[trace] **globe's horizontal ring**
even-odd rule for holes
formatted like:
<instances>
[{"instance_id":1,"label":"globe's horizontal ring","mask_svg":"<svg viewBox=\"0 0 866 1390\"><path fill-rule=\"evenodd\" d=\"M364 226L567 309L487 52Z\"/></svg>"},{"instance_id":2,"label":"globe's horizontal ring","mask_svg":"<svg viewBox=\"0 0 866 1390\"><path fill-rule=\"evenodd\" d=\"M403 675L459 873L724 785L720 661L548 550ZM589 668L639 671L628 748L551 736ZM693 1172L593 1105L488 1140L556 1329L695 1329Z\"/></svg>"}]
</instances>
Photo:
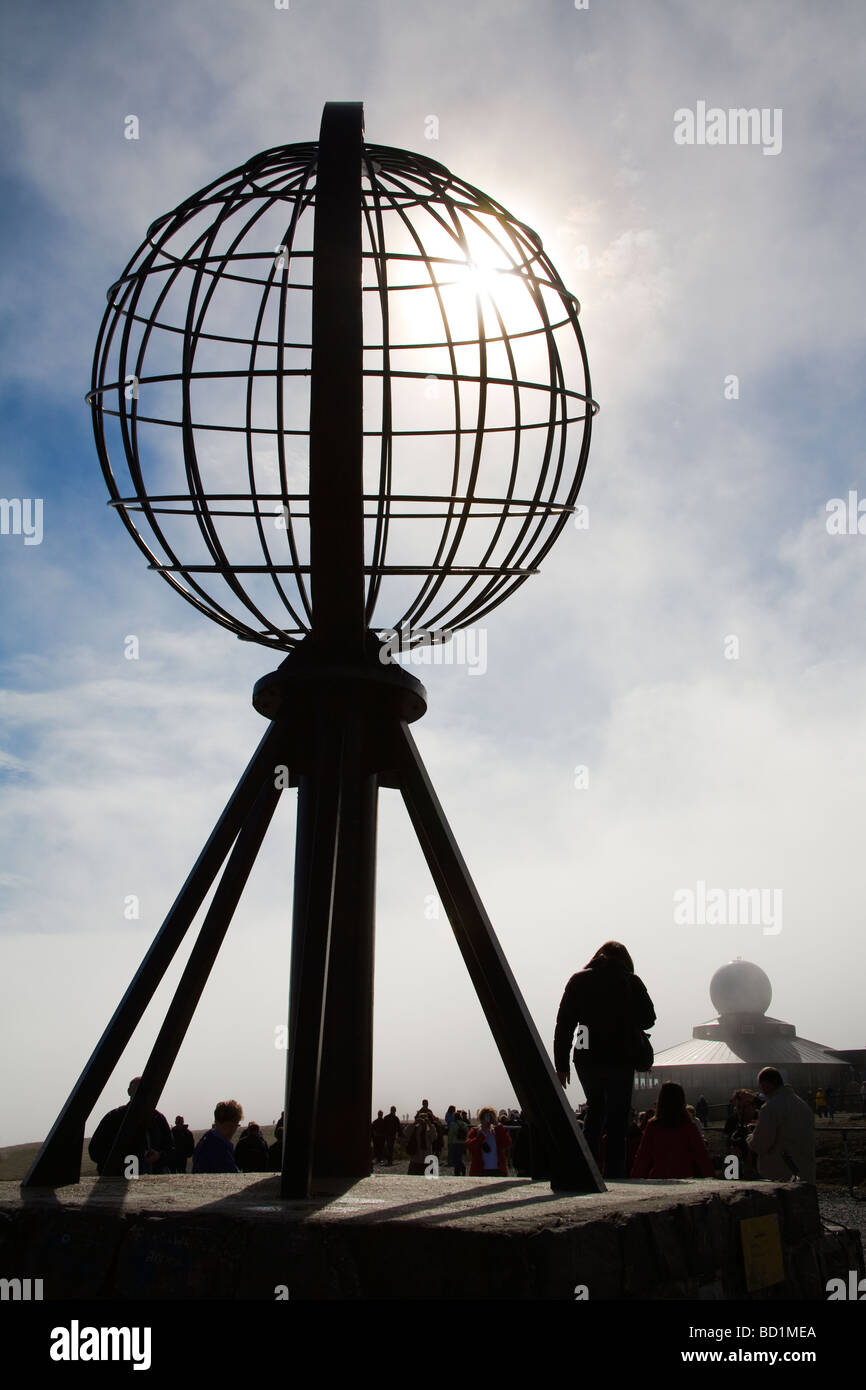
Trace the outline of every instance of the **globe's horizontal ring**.
<instances>
[{"instance_id":1,"label":"globe's horizontal ring","mask_svg":"<svg viewBox=\"0 0 866 1390\"><path fill-rule=\"evenodd\" d=\"M374 343L364 343L363 352L403 352L413 350L443 350L463 348L477 348L479 339L475 337L471 339L447 339L428 341ZM257 347L299 351L311 351L311 342L278 341L274 339L237 337L231 335L212 333L201 330L195 334L196 343L203 341L233 344L249 348L255 343ZM574 327L569 316L546 325L497 335L485 334L486 346L541 336L547 338L564 328ZM157 328L161 331L186 336L187 328L142 315L132 314L122 305L116 305L115 309L117 314L148 327Z\"/></svg>"},{"instance_id":2,"label":"globe's horizontal ring","mask_svg":"<svg viewBox=\"0 0 866 1390\"><path fill-rule=\"evenodd\" d=\"M420 438L463 435L476 436L479 429L471 424L458 428L403 430L363 430L363 438ZM523 422L497 426L485 424L484 434L525 432L530 430L543 429L553 432L565 425L582 422L587 418L585 414L560 416L535 422ZM309 429L300 429L254 426L250 432L256 435L266 435L309 438ZM191 422L190 428L202 434L212 432L248 434L246 425L220 425ZM177 429L183 428L184 421L136 414L134 418L137 424L150 423ZM129 418L128 413L103 407L103 414L117 418ZM599 405L593 400L591 404L593 416L598 413Z\"/></svg>"},{"instance_id":3,"label":"globe's horizontal ring","mask_svg":"<svg viewBox=\"0 0 866 1390\"><path fill-rule=\"evenodd\" d=\"M487 495L465 494L388 493L388 501L440 503L444 505L463 504L501 506L522 506L568 512L572 512L576 509L568 504L509 496L492 497ZM238 493L205 492L195 495L197 499L210 505L213 501L222 502L247 500L261 502L271 501L276 503L308 500L309 493ZM191 493L159 494L147 493L147 500L161 503L190 501ZM142 502L142 497L137 494L127 498L112 498L107 505L115 507ZM381 503L380 494L364 493L363 500Z\"/></svg>"},{"instance_id":4,"label":"globe's horizontal ring","mask_svg":"<svg viewBox=\"0 0 866 1390\"><path fill-rule=\"evenodd\" d=\"M410 380L428 382L433 379L441 383L459 383L474 386L502 386L512 392L516 389L532 390L566 399L588 402L587 394L546 381L535 381L469 373L427 373L398 368L362 367L362 376L375 379ZM162 373L136 378L139 393L143 386L181 382L210 381L290 378L310 376L310 368L251 368ZM85 396L86 403L91 404L95 396L115 391L125 391L128 387L128 378L93 387ZM221 428L217 426L195 425L195 428ZM137 420L149 418L135 412ZM241 428L245 431L250 427L245 423ZM132 415L134 411L124 411L125 415ZM254 424L251 431L258 432Z\"/></svg>"},{"instance_id":5,"label":"globe's horizontal ring","mask_svg":"<svg viewBox=\"0 0 866 1390\"><path fill-rule=\"evenodd\" d=\"M267 289L284 288L312 293L312 284L300 281L283 281L272 276L267 278L234 274L228 270L212 271L205 265L203 272L221 281L228 280L247 286L257 286ZM196 267L196 261L179 259L176 265L149 266L140 273L134 272L113 284L106 293L106 301L119 312L126 312L122 302L114 303L113 294L122 285L133 283L139 279L146 279L162 270L170 270L174 273L182 266L191 269ZM417 291L445 290L455 287L462 290L466 289L465 282L458 280L433 280L398 283L388 280L384 286L389 294L404 291ZM529 285L548 289L572 306L577 317L583 310L576 296L545 279L524 276L519 278ZM361 294L374 294L381 297L383 286L379 284L361 286ZM548 333L550 329L544 327L532 331ZM474 291L474 298L481 299L480 291ZM470 266L464 264L464 269L471 270ZM515 273L502 270L501 274Z\"/></svg>"},{"instance_id":6,"label":"globe's horizontal ring","mask_svg":"<svg viewBox=\"0 0 866 1390\"><path fill-rule=\"evenodd\" d=\"M112 304L115 293L122 286L128 286L163 272L175 274L182 268L199 271L218 280L227 280L249 286L259 286L266 289L277 289L283 286L282 278L273 271L266 277L236 274L225 267L241 260L275 260L274 252L234 253L227 258L219 256L201 257L169 256L167 252L160 250L167 260L157 265L147 263L123 276L109 287L106 293L107 303ZM560 299L571 304L578 315L581 311L580 302L574 294L546 277L533 274L522 274L518 268L493 267L489 270L485 269L484 274L510 276L530 287L548 289ZM390 293L405 290L439 290L454 287L466 289L466 280L439 280L432 277L426 281L402 284L389 281L361 286L361 292L381 295L383 287ZM408 254L386 253L386 260L403 260L432 266L437 263L472 273L476 269L469 261L456 261L451 258L423 258ZM312 292L312 283L291 282L284 287ZM382 256L375 252L365 252L361 255L381 264ZM296 260L311 253L287 251L287 264L294 253ZM212 261L216 263L213 270L208 263ZM122 305L113 306L121 310Z\"/></svg>"},{"instance_id":7,"label":"globe's horizontal ring","mask_svg":"<svg viewBox=\"0 0 866 1390\"><path fill-rule=\"evenodd\" d=\"M456 521L455 511L425 512L415 512L399 510L388 506L376 511L365 511L362 516L366 520L377 521L381 519L396 520L414 519L432 521L448 519L449 515ZM199 517L202 509L190 506L183 509L155 506L150 504L111 500L108 505L124 512L157 515ZM509 504L505 504L505 515L507 520L517 520L545 515L574 514L575 508L557 504L550 505L540 503L522 510L516 509ZM282 515L282 511L273 512L261 511L234 511L215 508L206 501L208 516L252 520L258 519L271 520ZM498 520L503 517L503 506L496 511L476 512L474 508L468 515L462 509L459 513L461 521ZM293 521L309 520L310 512L289 509L289 515Z\"/></svg>"},{"instance_id":8,"label":"globe's horizontal ring","mask_svg":"<svg viewBox=\"0 0 866 1390\"><path fill-rule=\"evenodd\" d=\"M523 265L499 266L485 265L481 267L470 258L428 254L418 252L369 249L361 252L362 259L373 260L378 264L399 261L434 266L452 266L456 269L474 272L482 268L485 275L505 274L514 276L529 283L546 285L562 297L573 299L574 295L563 286L545 278L538 277L528 271L527 266L543 258L536 256ZM241 251L189 257L177 255L159 246L158 253L166 258L163 262L127 272L108 287L107 296L121 285L130 283L154 273L180 266L206 269L211 262L221 265L242 261L264 261L273 263L276 259L274 250ZM295 249L288 244L285 248L286 264L293 260L313 259L314 252L310 249ZM362 288L378 290L379 286L365 286ZM501 250L503 245L491 238ZM270 278L259 283L271 283Z\"/></svg>"},{"instance_id":9,"label":"globe's horizontal ring","mask_svg":"<svg viewBox=\"0 0 866 1390\"><path fill-rule=\"evenodd\" d=\"M110 303L115 291L164 272L175 272L182 268L199 271L219 279L230 279L243 284L274 288L289 287L283 276L284 272L274 270L275 252L271 249L253 252L236 252L228 255L192 256L173 255L160 247L160 254L166 258L158 264L146 262L138 269L127 272L109 286L106 292L106 300ZM407 253L364 251L361 258L374 261L377 266L394 262L423 265L429 268L444 266L472 274L483 273L484 277L507 276L530 287L549 289L560 298L574 304L580 304L573 293L545 276L528 273L517 266L484 267L482 272L474 262L448 257L428 257ZM389 290L467 288L464 277L445 280L431 277L425 281L411 284L394 283L390 279L361 286L362 292L380 294L384 286ZM272 264L272 271L265 277L235 273L226 268L242 261L264 261ZM293 260L309 259L313 252L293 250L288 246L285 252L286 270ZM312 282L295 282L291 287L312 292Z\"/></svg>"},{"instance_id":10,"label":"globe's horizontal ring","mask_svg":"<svg viewBox=\"0 0 866 1390\"><path fill-rule=\"evenodd\" d=\"M378 566L363 566L363 572L368 575L475 575L530 576L538 573L538 568L490 566L398 566L389 564ZM256 574L310 574L310 566L296 565L267 565L233 564L228 567L216 565L168 565L151 563L147 569L162 573L210 573L219 575L243 573Z\"/></svg>"}]
</instances>

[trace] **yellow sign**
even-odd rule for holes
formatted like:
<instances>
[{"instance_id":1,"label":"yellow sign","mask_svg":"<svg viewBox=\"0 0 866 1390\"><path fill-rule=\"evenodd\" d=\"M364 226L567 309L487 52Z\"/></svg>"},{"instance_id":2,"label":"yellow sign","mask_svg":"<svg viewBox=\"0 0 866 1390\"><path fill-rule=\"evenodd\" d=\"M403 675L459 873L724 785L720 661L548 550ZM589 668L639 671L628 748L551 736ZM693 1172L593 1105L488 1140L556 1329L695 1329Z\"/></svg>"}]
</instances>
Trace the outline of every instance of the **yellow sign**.
<instances>
[{"instance_id":1,"label":"yellow sign","mask_svg":"<svg viewBox=\"0 0 866 1390\"><path fill-rule=\"evenodd\" d=\"M778 1215L769 1215L744 1219L740 1223L747 1289L751 1291L784 1282L784 1265Z\"/></svg>"}]
</instances>

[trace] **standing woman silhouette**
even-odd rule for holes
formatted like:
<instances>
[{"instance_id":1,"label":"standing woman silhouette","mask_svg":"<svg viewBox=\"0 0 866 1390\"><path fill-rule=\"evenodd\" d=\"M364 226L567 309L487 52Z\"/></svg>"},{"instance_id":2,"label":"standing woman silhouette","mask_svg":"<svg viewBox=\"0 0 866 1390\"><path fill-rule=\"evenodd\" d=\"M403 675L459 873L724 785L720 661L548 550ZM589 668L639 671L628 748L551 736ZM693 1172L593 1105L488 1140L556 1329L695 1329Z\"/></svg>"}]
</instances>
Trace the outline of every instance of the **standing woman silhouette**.
<instances>
[{"instance_id":1,"label":"standing woman silhouette","mask_svg":"<svg viewBox=\"0 0 866 1390\"><path fill-rule=\"evenodd\" d=\"M602 1133L606 1133L604 1177L615 1179L626 1177L626 1134L641 1032L655 1024L654 1006L641 979L635 975L631 955L622 943L608 940L596 952L585 968L568 980L557 1015L554 1044L555 1069L563 1087L569 1082L569 1052L577 1025L581 1025L580 1041L573 1054L575 1070L587 1099L584 1135L597 1162Z\"/></svg>"}]
</instances>

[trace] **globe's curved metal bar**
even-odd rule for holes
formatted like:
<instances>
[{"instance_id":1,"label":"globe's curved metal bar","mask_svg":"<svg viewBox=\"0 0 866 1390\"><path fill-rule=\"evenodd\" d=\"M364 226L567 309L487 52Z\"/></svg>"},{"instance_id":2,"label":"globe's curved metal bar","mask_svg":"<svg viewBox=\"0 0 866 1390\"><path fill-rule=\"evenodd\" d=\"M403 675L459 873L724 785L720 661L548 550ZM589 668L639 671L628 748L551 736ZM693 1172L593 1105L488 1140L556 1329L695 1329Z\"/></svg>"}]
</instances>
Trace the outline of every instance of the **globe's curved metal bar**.
<instances>
[{"instance_id":1,"label":"globe's curved metal bar","mask_svg":"<svg viewBox=\"0 0 866 1390\"><path fill-rule=\"evenodd\" d=\"M455 445L451 489L452 498L457 492L463 434L467 432L462 424L462 408L459 387L461 378L457 370L454 342L442 297L442 288L433 273L433 260L427 254L423 243L415 227L405 216L394 194L404 185L398 181L396 190L389 190L389 204L400 217L404 227L417 247L418 255L429 275L429 283L434 292L442 323L451 368L450 377L454 402L455 430L446 432L454 437ZM450 531L458 514L451 504L445 517L445 524L439 544L433 557L427 581L412 604L402 615L398 627L411 623L422 610L436 581L437 574L443 574L443 559ZM389 362L391 344L383 333L383 359ZM436 219L442 226L446 225L437 214Z\"/></svg>"},{"instance_id":2,"label":"globe's curved metal bar","mask_svg":"<svg viewBox=\"0 0 866 1390\"><path fill-rule=\"evenodd\" d=\"M390 355L383 347L382 388L382 427L380 439L378 504L375 517L376 523L372 542L371 573L365 608L365 620L370 624L379 597L382 575L380 566L384 561L392 509L393 412L392 405L392 377ZM373 204L372 211L364 202L362 210L369 240L372 246L379 297L379 310L382 320L382 339L384 345L390 341L390 323L387 257L384 253L385 233L379 188L374 176L374 166L365 150L364 163L367 178L371 185Z\"/></svg>"}]
</instances>

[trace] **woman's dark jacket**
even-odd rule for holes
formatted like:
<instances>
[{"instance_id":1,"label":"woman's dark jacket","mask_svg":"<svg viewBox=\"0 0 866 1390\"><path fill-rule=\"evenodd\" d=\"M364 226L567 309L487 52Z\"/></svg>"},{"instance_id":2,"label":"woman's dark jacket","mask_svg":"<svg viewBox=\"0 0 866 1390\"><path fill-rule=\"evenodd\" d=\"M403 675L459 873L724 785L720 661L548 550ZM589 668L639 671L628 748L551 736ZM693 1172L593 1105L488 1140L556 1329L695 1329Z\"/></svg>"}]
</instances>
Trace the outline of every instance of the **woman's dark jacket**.
<instances>
[{"instance_id":1,"label":"woman's dark jacket","mask_svg":"<svg viewBox=\"0 0 866 1390\"><path fill-rule=\"evenodd\" d=\"M566 986L557 1016L554 1043L555 1069L559 1072L569 1071L569 1054L575 1030L580 1023L586 1030L586 1047L575 1048L574 1056L575 1066L583 1061L626 1067L635 1065L637 1032L650 1028L656 1021L653 1004L641 979L622 966L612 963L597 963L572 976Z\"/></svg>"},{"instance_id":2,"label":"woman's dark jacket","mask_svg":"<svg viewBox=\"0 0 866 1390\"><path fill-rule=\"evenodd\" d=\"M267 1144L261 1134L245 1132L238 1140L234 1150L235 1161L241 1172L267 1172L272 1171L272 1162Z\"/></svg>"}]
</instances>

